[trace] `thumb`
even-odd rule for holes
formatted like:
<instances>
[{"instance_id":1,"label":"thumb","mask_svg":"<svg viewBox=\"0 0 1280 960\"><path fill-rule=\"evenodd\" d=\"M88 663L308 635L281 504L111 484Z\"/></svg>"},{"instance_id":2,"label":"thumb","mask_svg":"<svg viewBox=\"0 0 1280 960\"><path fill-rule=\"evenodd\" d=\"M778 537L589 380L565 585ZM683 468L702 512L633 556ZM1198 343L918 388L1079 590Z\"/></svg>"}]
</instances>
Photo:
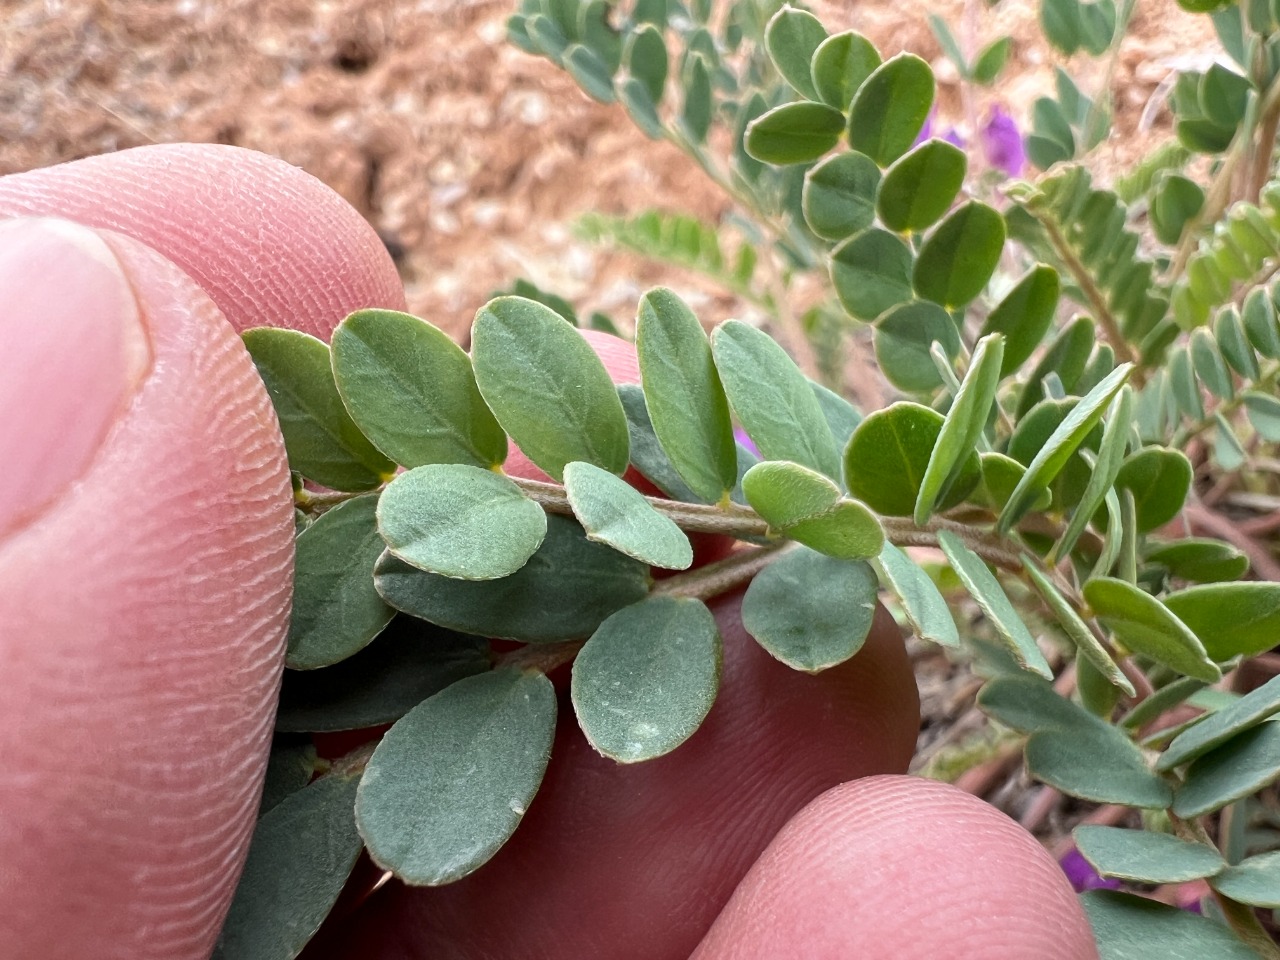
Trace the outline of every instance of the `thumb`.
<instances>
[{"instance_id":1,"label":"thumb","mask_svg":"<svg viewBox=\"0 0 1280 960\"><path fill-rule=\"evenodd\" d=\"M928 960L960 956L969 960L1097 960L1098 955L1087 919L1063 872L1032 836L996 809L950 785L904 776L876 776L832 788L810 804L779 833L742 882L691 960L822 960L853 956L866 960Z\"/></svg>"},{"instance_id":2,"label":"thumb","mask_svg":"<svg viewBox=\"0 0 1280 960\"><path fill-rule=\"evenodd\" d=\"M0 342L4 356L0 390L0 623L0 938L6 957L182 959L207 957L229 898L253 821L281 667L292 563L289 483L284 454L269 401L239 340L207 295L180 269L134 239L61 221L17 220L0 224Z\"/></svg>"}]
</instances>

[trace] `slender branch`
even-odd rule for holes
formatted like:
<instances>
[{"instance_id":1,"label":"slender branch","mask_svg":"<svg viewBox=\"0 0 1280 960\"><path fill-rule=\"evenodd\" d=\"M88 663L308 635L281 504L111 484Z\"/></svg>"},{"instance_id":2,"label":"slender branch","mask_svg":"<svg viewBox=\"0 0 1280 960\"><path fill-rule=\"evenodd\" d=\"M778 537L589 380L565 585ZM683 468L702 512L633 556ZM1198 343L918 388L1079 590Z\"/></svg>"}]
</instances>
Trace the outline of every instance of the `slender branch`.
<instances>
[{"instance_id":1,"label":"slender branch","mask_svg":"<svg viewBox=\"0 0 1280 960\"><path fill-rule=\"evenodd\" d=\"M1104 294L1094 281L1092 276L1072 250L1056 224L1049 217L1039 218L1055 251L1084 293L1108 342L1112 347L1119 362L1135 362L1135 355L1121 332L1118 322L1107 303ZM1135 367L1132 377L1138 387L1142 385L1141 369Z\"/></svg>"},{"instance_id":2,"label":"slender branch","mask_svg":"<svg viewBox=\"0 0 1280 960\"><path fill-rule=\"evenodd\" d=\"M775 544L736 552L721 560L689 572L664 579L658 582L651 591L653 595L659 595L708 599L733 589L749 581L758 573L776 559L790 543L780 542Z\"/></svg>"},{"instance_id":3,"label":"slender branch","mask_svg":"<svg viewBox=\"0 0 1280 960\"><path fill-rule=\"evenodd\" d=\"M495 657L494 664L496 668L511 668L536 671L546 673L574 659L585 643L582 639L548 644L527 644L519 648Z\"/></svg>"}]
</instances>

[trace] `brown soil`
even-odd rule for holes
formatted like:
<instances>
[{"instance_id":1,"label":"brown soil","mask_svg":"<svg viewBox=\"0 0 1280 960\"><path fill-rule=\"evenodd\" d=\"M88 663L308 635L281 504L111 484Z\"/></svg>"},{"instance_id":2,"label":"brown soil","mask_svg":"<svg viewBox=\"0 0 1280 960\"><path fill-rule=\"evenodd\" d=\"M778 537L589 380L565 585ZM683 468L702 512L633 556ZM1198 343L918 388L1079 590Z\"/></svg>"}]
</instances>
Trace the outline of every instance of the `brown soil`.
<instances>
[{"instance_id":1,"label":"brown soil","mask_svg":"<svg viewBox=\"0 0 1280 960\"><path fill-rule=\"evenodd\" d=\"M660 281L697 292L697 282L633 257L586 246L571 236L570 224L584 210L633 213L652 207L683 209L712 220L729 209L724 197L676 148L645 139L619 109L589 101L556 67L506 44L504 24L513 0L0 0L0 175L151 142L192 141L233 143L281 156L329 183L377 227L401 261L412 311L458 333L490 292L522 276L625 323L641 290ZM930 11L940 14L974 47L1004 31L1016 38L1015 60L993 96L1018 115L1051 83L1053 58L1033 21L1039 4L1009 0L988 9L977 0L883 0L854 4L826 0L815 5L830 29L861 29L887 54L906 48L931 59L939 75L944 114L961 116L954 70L944 61L925 21ZM1155 110L1155 132L1131 136L1171 58L1214 51L1202 18L1183 15L1171 0L1144 0L1115 74L1120 114L1112 151L1127 159L1166 131L1168 115ZM730 298L699 299L721 317L743 308Z\"/></svg>"}]
</instances>

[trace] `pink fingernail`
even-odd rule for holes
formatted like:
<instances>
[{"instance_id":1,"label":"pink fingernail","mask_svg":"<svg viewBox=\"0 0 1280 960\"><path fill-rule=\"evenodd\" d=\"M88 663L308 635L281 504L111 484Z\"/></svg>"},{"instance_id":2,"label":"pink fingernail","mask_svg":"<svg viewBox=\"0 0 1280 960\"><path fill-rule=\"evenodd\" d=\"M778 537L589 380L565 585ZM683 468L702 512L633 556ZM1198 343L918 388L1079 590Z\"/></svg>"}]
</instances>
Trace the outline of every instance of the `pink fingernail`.
<instances>
[{"instance_id":1,"label":"pink fingernail","mask_svg":"<svg viewBox=\"0 0 1280 960\"><path fill-rule=\"evenodd\" d=\"M34 520L84 475L102 444L145 376L151 360L149 341L132 288L115 255L95 231L71 222L49 219L21 219L0 223L0 539Z\"/></svg>"}]
</instances>

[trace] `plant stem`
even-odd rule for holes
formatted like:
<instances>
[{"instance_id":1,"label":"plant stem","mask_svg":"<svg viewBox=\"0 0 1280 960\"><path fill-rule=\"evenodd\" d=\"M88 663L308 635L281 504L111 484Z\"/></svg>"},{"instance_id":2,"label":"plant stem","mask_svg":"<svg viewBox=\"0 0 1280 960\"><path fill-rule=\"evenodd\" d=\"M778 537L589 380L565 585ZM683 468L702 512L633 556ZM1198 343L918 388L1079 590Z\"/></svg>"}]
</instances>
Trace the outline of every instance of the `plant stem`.
<instances>
[{"instance_id":1,"label":"plant stem","mask_svg":"<svg viewBox=\"0 0 1280 960\"><path fill-rule=\"evenodd\" d=\"M1107 340L1113 348L1118 362L1135 362L1135 357L1106 301L1105 295L1094 281L1090 273L1080 261L1054 222L1046 217L1038 218L1048 236L1055 251L1084 293ZM1131 379L1140 387L1143 380L1141 368L1135 366Z\"/></svg>"},{"instance_id":2,"label":"plant stem","mask_svg":"<svg viewBox=\"0 0 1280 960\"><path fill-rule=\"evenodd\" d=\"M561 642L545 644L527 644L515 650L498 655L494 659L494 668L508 668L545 673L573 660L586 642L581 639Z\"/></svg>"},{"instance_id":3,"label":"plant stem","mask_svg":"<svg viewBox=\"0 0 1280 960\"><path fill-rule=\"evenodd\" d=\"M652 595L687 597L706 600L744 584L776 559L790 544L785 541L765 546L736 552L721 560L695 570L658 581L651 591Z\"/></svg>"}]
</instances>

